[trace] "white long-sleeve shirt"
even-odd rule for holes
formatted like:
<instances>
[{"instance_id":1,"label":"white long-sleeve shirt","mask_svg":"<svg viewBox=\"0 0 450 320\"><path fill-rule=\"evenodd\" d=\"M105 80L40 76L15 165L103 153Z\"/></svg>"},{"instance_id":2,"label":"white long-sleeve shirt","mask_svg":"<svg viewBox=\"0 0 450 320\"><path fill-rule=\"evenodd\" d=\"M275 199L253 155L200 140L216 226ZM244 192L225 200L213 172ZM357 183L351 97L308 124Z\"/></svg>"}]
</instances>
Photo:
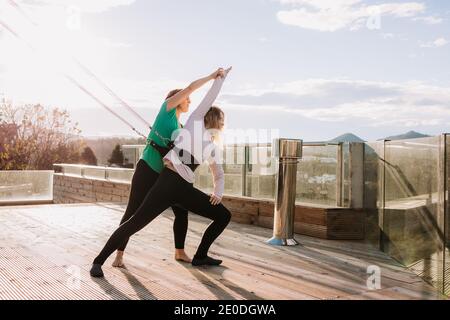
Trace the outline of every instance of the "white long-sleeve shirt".
<instances>
[{"instance_id":1,"label":"white long-sleeve shirt","mask_svg":"<svg viewBox=\"0 0 450 320\"><path fill-rule=\"evenodd\" d=\"M213 192L215 196L222 197L224 189L224 173L221 160L222 151L212 140L212 136L209 131L205 128L204 121L204 117L216 99L221 89L227 75L227 71L223 78L216 78L213 84L199 105L189 117L183 129L179 130L176 138L174 142L176 149L184 150L190 153L196 160L200 164L207 162L213 176L214 190ZM188 166L182 163L175 150L171 150L164 158L170 161L180 176L190 183L193 183L195 178L194 173Z\"/></svg>"}]
</instances>

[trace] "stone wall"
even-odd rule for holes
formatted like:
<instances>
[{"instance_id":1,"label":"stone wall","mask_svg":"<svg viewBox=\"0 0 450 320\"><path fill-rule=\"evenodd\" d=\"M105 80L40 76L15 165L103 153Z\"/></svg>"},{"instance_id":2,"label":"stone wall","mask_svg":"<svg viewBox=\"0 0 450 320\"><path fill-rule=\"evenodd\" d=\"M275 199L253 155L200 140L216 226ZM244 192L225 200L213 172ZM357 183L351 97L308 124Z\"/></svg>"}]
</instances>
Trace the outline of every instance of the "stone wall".
<instances>
[{"instance_id":1,"label":"stone wall","mask_svg":"<svg viewBox=\"0 0 450 320\"><path fill-rule=\"evenodd\" d=\"M296 205L294 229L296 233L326 239L340 239L355 240L364 238L364 211L342 208L325 208ZM130 184L67 176L55 172L54 177L54 203L81 203L110 202L127 203L130 190ZM223 200L224 205L232 212L232 221L245 224L251 224L269 228L273 227L274 201L232 196L225 196Z\"/></svg>"},{"instance_id":2,"label":"stone wall","mask_svg":"<svg viewBox=\"0 0 450 320\"><path fill-rule=\"evenodd\" d=\"M78 177L66 176L56 173L54 175L54 186L53 190L54 194L54 203L81 203L110 202L127 203L130 189L130 184L126 183L120 183L103 180L90 179Z\"/></svg>"}]
</instances>

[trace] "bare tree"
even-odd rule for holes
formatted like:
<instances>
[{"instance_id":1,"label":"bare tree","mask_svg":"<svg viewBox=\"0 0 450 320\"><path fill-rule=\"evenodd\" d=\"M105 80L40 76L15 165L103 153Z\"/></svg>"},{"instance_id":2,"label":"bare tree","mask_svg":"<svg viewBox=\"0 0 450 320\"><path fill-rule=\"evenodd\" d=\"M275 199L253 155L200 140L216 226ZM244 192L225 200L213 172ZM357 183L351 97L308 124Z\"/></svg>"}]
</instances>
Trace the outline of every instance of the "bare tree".
<instances>
[{"instance_id":1,"label":"bare tree","mask_svg":"<svg viewBox=\"0 0 450 320\"><path fill-rule=\"evenodd\" d=\"M79 161L81 148L84 146L79 138L80 130L77 122L73 124L67 111L56 108L51 110L39 105L29 105L15 106L10 103L4 101L0 105L0 170L22 170L26 169L31 170L35 170L52 169L52 164L60 162L73 163Z\"/></svg>"}]
</instances>

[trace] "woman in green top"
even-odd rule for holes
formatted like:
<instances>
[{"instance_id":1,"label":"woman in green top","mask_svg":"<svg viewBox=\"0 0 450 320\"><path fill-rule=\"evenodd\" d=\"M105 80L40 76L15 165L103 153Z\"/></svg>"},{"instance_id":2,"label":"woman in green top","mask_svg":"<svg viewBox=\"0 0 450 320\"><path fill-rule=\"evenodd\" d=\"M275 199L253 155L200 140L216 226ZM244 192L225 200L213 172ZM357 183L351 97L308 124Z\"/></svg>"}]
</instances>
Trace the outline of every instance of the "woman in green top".
<instances>
[{"instance_id":1,"label":"woman in green top","mask_svg":"<svg viewBox=\"0 0 450 320\"><path fill-rule=\"evenodd\" d=\"M173 90L169 93L158 114L155 120L147 140L153 144L148 143L141 158L138 162L132 180L131 189L128 204L125 213L121 220L120 224L124 223L133 216L156 181L164 166L159 147L168 147L168 144L171 140L173 132L181 127L179 122L179 118L182 113L188 112L190 103L189 95L209 81L214 79L223 74L223 69L218 69L210 75L199 79L193 82L184 89L179 89ZM175 259L180 261L191 262L191 260L184 251L184 246L188 223L188 211L179 207L173 206L172 209L175 215L173 228L175 241ZM123 256L128 240L127 238L121 245L118 250L113 266L118 267L124 266L123 260Z\"/></svg>"}]
</instances>

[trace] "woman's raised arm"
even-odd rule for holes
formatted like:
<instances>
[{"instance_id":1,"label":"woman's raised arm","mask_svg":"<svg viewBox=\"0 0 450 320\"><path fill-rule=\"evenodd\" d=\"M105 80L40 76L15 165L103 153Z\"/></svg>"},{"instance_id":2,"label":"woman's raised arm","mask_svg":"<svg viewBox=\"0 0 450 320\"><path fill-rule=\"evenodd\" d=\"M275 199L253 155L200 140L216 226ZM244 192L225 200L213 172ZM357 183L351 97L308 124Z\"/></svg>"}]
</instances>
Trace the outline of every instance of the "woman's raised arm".
<instances>
[{"instance_id":1,"label":"woman's raised arm","mask_svg":"<svg viewBox=\"0 0 450 320\"><path fill-rule=\"evenodd\" d=\"M198 120L203 118L210 108L219 94L225 79L229 72L232 68L231 67L225 70L222 69L221 72L214 82L213 84L203 99L197 107L192 113L186 123L191 120Z\"/></svg>"},{"instance_id":2,"label":"woman's raised arm","mask_svg":"<svg viewBox=\"0 0 450 320\"><path fill-rule=\"evenodd\" d=\"M207 76L194 81L184 89L177 93L173 96L167 99L167 112L175 108L193 92L198 89L206 83L211 80L215 79L220 76L223 77L224 71L221 67L211 74Z\"/></svg>"}]
</instances>

